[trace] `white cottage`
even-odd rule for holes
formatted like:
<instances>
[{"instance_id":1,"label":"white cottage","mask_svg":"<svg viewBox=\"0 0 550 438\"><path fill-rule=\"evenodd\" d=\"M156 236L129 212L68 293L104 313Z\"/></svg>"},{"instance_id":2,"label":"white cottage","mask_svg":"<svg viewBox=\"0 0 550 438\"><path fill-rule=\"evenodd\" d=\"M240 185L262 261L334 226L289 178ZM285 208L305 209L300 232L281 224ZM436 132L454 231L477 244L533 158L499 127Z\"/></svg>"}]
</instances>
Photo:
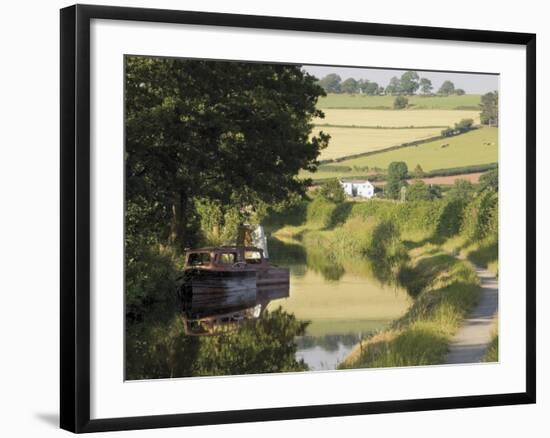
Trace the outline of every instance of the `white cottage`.
<instances>
[{"instance_id":1,"label":"white cottage","mask_svg":"<svg viewBox=\"0 0 550 438\"><path fill-rule=\"evenodd\" d=\"M340 180L340 184L341 184L346 194L353 197L372 198L374 195L374 186L370 181L366 180Z\"/></svg>"}]
</instances>

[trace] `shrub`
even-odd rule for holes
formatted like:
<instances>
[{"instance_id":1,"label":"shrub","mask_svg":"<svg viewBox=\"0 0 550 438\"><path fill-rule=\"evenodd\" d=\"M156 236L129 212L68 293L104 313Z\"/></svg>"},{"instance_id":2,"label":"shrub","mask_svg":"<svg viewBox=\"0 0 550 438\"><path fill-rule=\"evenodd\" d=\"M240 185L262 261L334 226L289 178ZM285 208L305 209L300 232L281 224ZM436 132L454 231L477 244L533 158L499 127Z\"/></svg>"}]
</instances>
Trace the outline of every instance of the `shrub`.
<instances>
[{"instance_id":1,"label":"shrub","mask_svg":"<svg viewBox=\"0 0 550 438\"><path fill-rule=\"evenodd\" d=\"M482 240L487 238L498 239L498 196L492 192L488 191L480 194L467 206L464 216L461 233L467 239L471 242Z\"/></svg>"},{"instance_id":2,"label":"shrub","mask_svg":"<svg viewBox=\"0 0 550 438\"><path fill-rule=\"evenodd\" d=\"M430 186L420 180L415 181L407 187L406 196L406 201L411 201L432 200L434 197L434 193L430 190Z\"/></svg>"},{"instance_id":3,"label":"shrub","mask_svg":"<svg viewBox=\"0 0 550 438\"><path fill-rule=\"evenodd\" d=\"M492 190L498 193L498 184L499 186L498 177L498 168L487 172L482 175L479 180L480 188L481 191L486 190Z\"/></svg>"},{"instance_id":4,"label":"shrub","mask_svg":"<svg viewBox=\"0 0 550 438\"><path fill-rule=\"evenodd\" d=\"M397 96L394 100L393 104L393 108L396 109L403 109L407 107L408 105L408 100L406 97L402 96Z\"/></svg>"},{"instance_id":5,"label":"shrub","mask_svg":"<svg viewBox=\"0 0 550 438\"><path fill-rule=\"evenodd\" d=\"M336 203L342 203L345 199L345 193L341 183L335 178L323 183L319 191L319 196L323 197L325 200L330 201Z\"/></svg>"}]
</instances>

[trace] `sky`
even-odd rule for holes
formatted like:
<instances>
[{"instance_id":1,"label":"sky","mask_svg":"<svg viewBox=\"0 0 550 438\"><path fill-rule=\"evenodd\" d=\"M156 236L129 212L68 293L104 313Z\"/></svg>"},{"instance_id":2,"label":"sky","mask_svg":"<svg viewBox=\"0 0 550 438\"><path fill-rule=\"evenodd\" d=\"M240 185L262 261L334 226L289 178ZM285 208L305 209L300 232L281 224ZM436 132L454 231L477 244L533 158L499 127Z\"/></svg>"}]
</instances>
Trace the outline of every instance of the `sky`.
<instances>
[{"instance_id":1,"label":"sky","mask_svg":"<svg viewBox=\"0 0 550 438\"><path fill-rule=\"evenodd\" d=\"M435 92L439 89L440 85L446 80L452 81L456 88L463 88L467 94L482 94L491 91L498 90L498 75L490 74L480 74L445 72L439 72L416 70L420 77L425 77L431 80ZM376 82L381 86L385 87L393 76L399 77L407 70L393 70L373 68L358 68L322 66L306 66L302 68L320 79L330 73L336 73L344 80L350 77L357 79L365 79Z\"/></svg>"}]
</instances>

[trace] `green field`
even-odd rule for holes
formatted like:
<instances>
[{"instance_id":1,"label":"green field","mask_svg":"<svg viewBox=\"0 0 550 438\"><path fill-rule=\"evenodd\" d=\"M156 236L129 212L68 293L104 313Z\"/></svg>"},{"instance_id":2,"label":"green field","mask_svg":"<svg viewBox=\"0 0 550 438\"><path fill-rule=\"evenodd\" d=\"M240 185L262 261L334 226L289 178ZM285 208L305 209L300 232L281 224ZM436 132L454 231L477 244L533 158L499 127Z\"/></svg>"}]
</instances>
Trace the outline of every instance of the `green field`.
<instances>
[{"instance_id":1,"label":"green field","mask_svg":"<svg viewBox=\"0 0 550 438\"><path fill-rule=\"evenodd\" d=\"M331 140L327 149L322 150L320 160L334 159L387 148L439 136L442 128L451 126L463 119L473 119L475 123L479 123L479 111L461 110L444 111L440 110L383 110L361 109L326 109L324 119L317 119L313 122L317 124L315 131L321 130L331 135Z\"/></svg>"},{"instance_id":2,"label":"green field","mask_svg":"<svg viewBox=\"0 0 550 438\"><path fill-rule=\"evenodd\" d=\"M320 98L317 106L321 109L330 108L359 108L382 109L392 109L395 96L369 96L357 94L328 94L326 97ZM433 96L408 96L409 104L412 109L430 109L453 110L477 110L482 99L480 95L471 94L469 95L457 96L455 95L443 97Z\"/></svg>"},{"instance_id":3,"label":"green field","mask_svg":"<svg viewBox=\"0 0 550 438\"><path fill-rule=\"evenodd\" d=\"M480 110L458 110L452 111L430 110L396 110L348 109L324 109L325 118L321 119L315 119L314 123L320 125L324 124L333 125L380 127L399 127L403 128L408 127L448 127L463 119L473 119L475 124L480 124Z\"/></svg>"},{"instance_id":4,"label":"green field","mask_svg":"<svg viewBox=\"0 0 550 438\"><path fill-rule=\"evenodd\" d=\"M375 154L368 156L341 161L336 164L344 166L372 167L387 168L392 161L405 161L411 171L419 163L425 172L436 169L459 167L498 162L498 128L485 127L464 134L423 144ZM313 173L302 173L301 176L317 179L331 178L343 176L347 178L365 174L365 170L350 171L344 175L340 172L326 172L320 171ZM441 145L448 145L446 148Z\"/></svg>"}]
</instances>

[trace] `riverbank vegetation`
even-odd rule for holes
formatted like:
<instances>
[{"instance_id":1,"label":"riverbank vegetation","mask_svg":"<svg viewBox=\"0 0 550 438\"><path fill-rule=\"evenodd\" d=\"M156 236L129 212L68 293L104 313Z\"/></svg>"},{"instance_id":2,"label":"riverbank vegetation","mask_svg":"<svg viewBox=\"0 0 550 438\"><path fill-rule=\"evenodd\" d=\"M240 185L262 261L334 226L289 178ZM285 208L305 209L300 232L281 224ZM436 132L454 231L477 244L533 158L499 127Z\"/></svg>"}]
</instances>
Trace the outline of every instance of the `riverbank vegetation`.
<instances>
[{"instance_id":1,"label":"riverbank vegetation","mask_svg":"<svg viewBox=\"0 0 550 438\"><path fill-rule=\"evenodd\" d=\"M329 260L333 269L348 259L364 260L363 265L368 266L372 275L382 283L405 288L413 301L408 311L388 328L362 340L340 367L345 368L421 365L442 363L450 339L466 315L476 303L479 291L479 281L470 261L488 267L498 267L498 188L489 183L496 180L490 174L486 182L478 187L460 182L454 185L443 198L428 200L399 202L394 200L374 199L364 202L333 202L321 192L308 201L302 201L282 211L270 211L264 223L276 238L294 240L313 253L317 251ZM455 257L459 252L464 256L463 260Z\"/></svg>"},{"instance_id":2,"label":"riverbank vegetation","mask_svg":"<svg viewBox=\"0 0 550 438\"><path fill-rule=\"evenodd\" d=\"M324 91L316 82L316 78L303 71L300 66L126 56L125 61L125 223L126 379L138 379L304 370L306 365L295 358L296 346L293 339L304 332L305 325L289 314L278 310L244 326L239 332L213 338L185 336L180 316L182 306L176 299L174 280L181 268L184 248L208 244L237 243L239 224L256 223L267 205L274 205L305 194L308 183L295 178L300 170L315 170L320 152L328 145L329 135L314 128L312 121L324 116L315 104Z\"/></svg>"}]
</instances>

